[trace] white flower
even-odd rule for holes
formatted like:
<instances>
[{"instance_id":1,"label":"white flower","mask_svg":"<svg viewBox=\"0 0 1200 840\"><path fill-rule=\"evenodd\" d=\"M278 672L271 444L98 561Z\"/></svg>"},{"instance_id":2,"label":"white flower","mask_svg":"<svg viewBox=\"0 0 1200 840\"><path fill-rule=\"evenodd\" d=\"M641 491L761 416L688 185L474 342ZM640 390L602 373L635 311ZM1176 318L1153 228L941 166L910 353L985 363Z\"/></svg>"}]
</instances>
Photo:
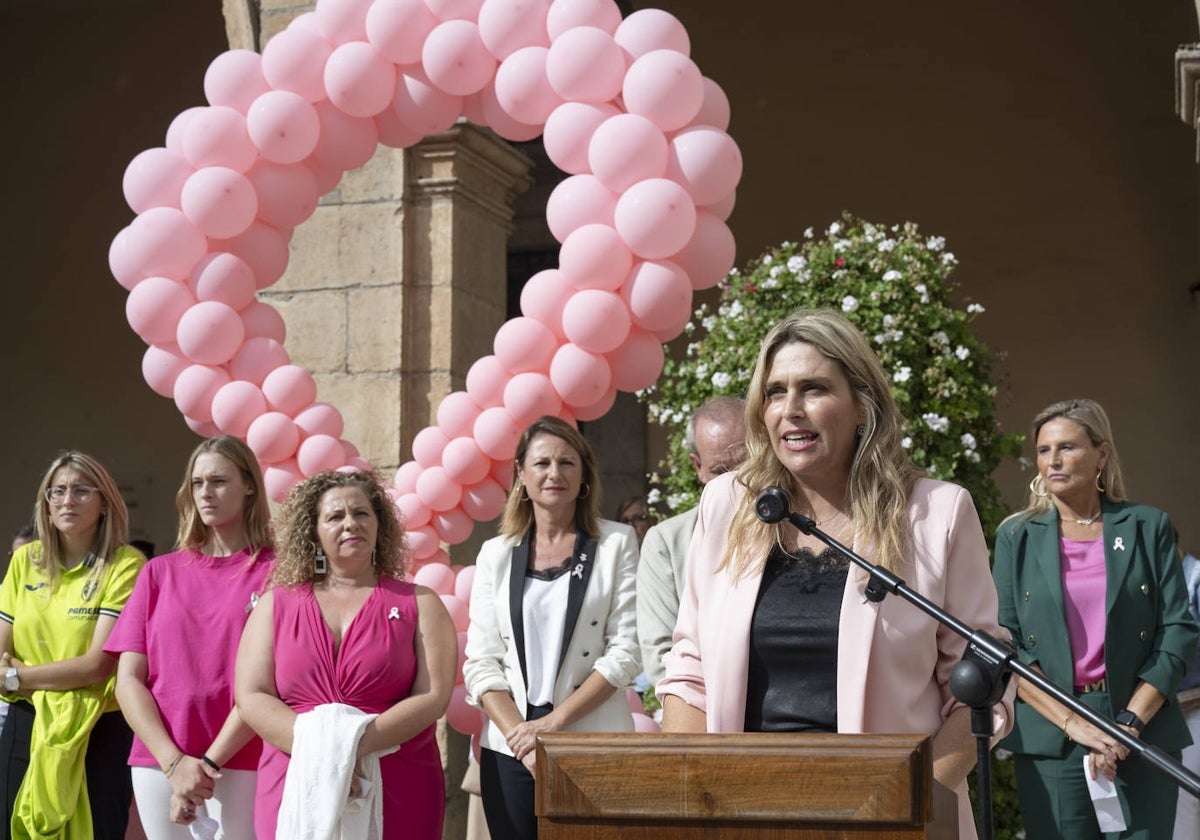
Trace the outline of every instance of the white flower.
<instances>
[{"instance_id":1,"label":"white flower","mask_svg":"<svg viewBox=\"0 0 1200 840\"><path fill-rule=\"evenodd\" d=\"M840 252L848 250L850 248L851 242L845 239L840 239L833 242L833 247L836 252Z\"/></svg>"},{"instance_id":2,"label":"white flower","mask_svg":"<svg viewBox=\"0 0 1200 840\"><path fill-rule=\"evenodd\" d=\"M871 301L876 302L879 300L879 291L872 291L869 296Z\"/></svg>"},{"instance_id":3,"label":"white flower","mask_svg":"<svg viewBox=\"0 0 1200 840\"><path fill-rule=\"evenodd\" d=\"M780 287L780 281L773 275L760 283L760 289L776 289Z\"/></svg>"},{"instance_id":4,"label":"white flower","mask_svg":"<svg viewBox=\"0 0 1200 840\"><path fill-rule=\"evenodd\" d=\"M807 264L806 260L803 256L795 255L788 259L787 263L786 263L788 270L795 274L800 272Z\"/></svg>"},{"instance_id":5,"label":"white flower","mask_svg":"<svg viewBox=\"0 0 1200 840\"><path fill-rule=\"evenodd\" d=\"M884 239L878 243L877 248L879 252L889 252L893 251L896 245L895 240L889 239Z\"/></svg>"},{"instance_id":6,"label":"white flower","mask_svg":"<svg viewBox=\"0 0 1200 840\"><path fill-rule=\"evenodd\" d=\"M843 311L849 313L854 311L858 308L859 304L858 300L854 296L847 295L842 299L841 307Z\"/></svg>"},{"instance_id":7,"label":"white flower","mask_svg":"<svg viewBox=\"0 0 1200 840\"><path fill-rule=\"evenodd\" d=\"M773 263L773 259L772 255L768 254L763 256L762 260L762 264L768 266Z\"/></svg>"},{"instance_id":8,"label":"white flower","mask_svg":"<svg viewBox=\"0 0 1200 840\"><path fill-rule=\"evenodd\" d=\"M775 265L771 267L769 273L769 277L773 279L777 278L784 272L784 267L779 265Z\"/></svg>"},{"instance_id":9,"label":"white flower","mask_svg":"<svg viewBox=\"0 0 1200 840\"><path fill-rule=\"evenodd\" d=\"M652 506L658 504L662 499L662 494L659 488L655 487L648 492L646 498L648 504Z\"/></svg>"},{"instance_id":10,"label":"white flower","mask_svg":"<svg viewBox=\"0 0 1200 840\"><path fill-rule=\"evenodd\" d=\"M841 229L840 223L836 222L831 223L826 232L828 236L832 236L837 234Z\"/></svg>"},{"instance_id":11,"label":"white flower","mask_svg":"<svg viewBox=\"0 0 1200 840\"><path fill-rule=\"evenodd\" d=\"M943 345L947 345L949 340L947 334L943 331L939 330L932 334L931 338L936 344Z\"/></svg>"},{"instance_id":12,"label":"white flower","mask_svg":"<svg viewBox=\"0 0 1200 840\"><path fill-rule=\"evenodd\" d=\"M667 507L673 511L678 509L682 504L684 500L683 496L679 494L673 494L667 497Z\"/></svg>"},{"instance_id":13,"label":"white flower","mask_svg":"<svg viewBox=\"0 0 1200 840\"><path fill-rule=\"evenodd\" d=\"M842 278L846 273L846 269L838 269L831 274L831 279L837 280Z\"/></svg>"},{"instance_id":14,"label":"white flower","mask_svg":"<svg viewBox=\"0 0 1200 840\"><path fill-rule=\"evenodd\" d=\"M732 377L727 372L719 371L713 374L711 378L711 384L718 389L723 389L727 388L732 380Z\"/></svg>"},{"instance_id":15,"label":"white flower","mask_svg":"<svg viewBox=\"0 0 1200 840\"><path fill-rule=\"evenodd\" d=\"M945 241L944 237L939 236L929 237L926 243L926 248L933 251L939 251L943 249L945 245Z\"/></svg>"},{"instance_id":16,"label":"white flower","mask_svg":"<svg viewBox=\"0 0 1200 840\"><path fill-rule=\"evenodd\" d=\"M729 306L728 317L733 318L738 318L744 313L744 307L740 300L736 300Z\"/></svg>"},{"instance_id":17,"label":"white flower","mask_svg":"<svg viewBox=\"0 0 1200 840\"><path fill-rule=\"evenodd\" d=\"M811 226L806 228L803 234L805 239L812 239L814 236L814 230Z\"/></svg>"},{"instance_id":18,"label":"white flower","mask_svg":"<svg viewBox=\"0 0 1200 840\"><path fill-rule=\"evenodd\" d=\"M949 420L935 413L926 413L922 415L922 419L931 430L937 432L944 432L948 430L949 426Z\"/></svg>"},{"instance_id":19,"label":"white flower","mask_svg":"<svg viewBox=\"0 0 1200 840\"><path fill-rule=\"evenodd\" d=\"M908 381L911 377L912 371L910 366L903 366L893 374L893 381L897 383L903 383Z\"/></svg>"},{"instance_id":20,"label":"white flower","mask_svg":"<svg viewBox=\"0 0 1200 840\"><path fill-rule=\"evenodd\" d=\"M974 450L967 450L965 453L965 458L973 463L979 463L981 459L979 453Z\"/></svg>"},{"instance_id":21,"label":"white flower","mask_svg":"<svg viewBox=\"0 0 1200 840\"><path fill-rule=\"evenodd\" d=\"M966 311L970 314L980 314L985 312L985 308L981 305L977 303L972 303L967 306Z\"/></svg>"},{"instance_id":22,"label":"white flower","mask_svg":"<svg viewBox=\"0 0 1200 840\"><path fill-rule=\"evenodd\" d=\"M914 290L919 294L921 303L927 304L931 301L928 293L928 289L926 285L921 283L914 286Z\"/></svg>"},{"instance_id":23,"label":"white flower","mask_svg":"<svg viewBox=\"0 0 1200 840\"><path fill-rule=\"evenodd\" d=\"M702 319L701 325L706 331L711 332L717 324L717 316L710 315Z\"/></svg>"},{"instance_id":24,"label":"white flower","mask_svg":"<svg viewBox=\"0 0 1200 840\"><path fill-rule=\"evenodd\" d=\"M703 378L708 376L709 368L708 363L702 363L696 366L695 375L699 378Z\"/></svg>"},{"instance_id":25,"label":"white flower","mask_svg":"<svg viewBox=\"0 0 1200 840\"><path fill-rule=\"evenodd\" d=\"M686 351L686 355L689 357L693 356L698 349L700 345L696 342L692 342L687 345Z\"/></svg>"},{"instance_id":26,"label":"white flower","mask_svg":"<svg viewBox=\"0 0 1200 840\"><path fill-rule=\"evenodd\" d=\"M970 433L964 433L960 439L961 445L967 449L975 449L977 445L976 438Z\"/></svg>"},{"instance_id":27,"label":"white flower","mask_svg":"<svg viewBox=\"0 0 1200 840\"><path fill-rule=\"evenodd\" d=\"M901 440L901 445L903 449L907 450L911 449L913 442L912 438L906 436Z\"/></svg>"},{"instance_id":28,"label":"white flower","mask_svg":"<svg viewBox=\"0 0 1200 840\"><path fill-rule=\"evenodd\" d=\"M892 282L901 279L902 275L898 270L890 269L882 275L882 280L886 282Z\"/></svg>"},{"instance_id":29,"label":"white flower","mask_svg":"<svg viewBox=\"0 0 1200 840\"><path fill-rule=\"evenodd\" d=\"M882 321L884 327L889 329L893 328L896 324L897 320L895 316L890 314L885 314Z\"/></svg>"},{"instance_id":30,"label":"white flower","mask_svg":"<svg viewBox=\"0 0 1200 840\"><path fill-rule=\"evenodd\" d=\"M964 346L960 345L954 350L956 357L960 360L966 360L970 355L970 350Z\"/></svg>"},{"instance_id":31,"label":"white flower","mask_svg":"<svg viewBox=\"0 0 1200 840\"><path fill-rule=\"evenodd\" d=\"M949 252L942 255L942 260L943 264L950 265L954 265L957 263L957 259L953 253Z\"/></svg>"}]
</instances>

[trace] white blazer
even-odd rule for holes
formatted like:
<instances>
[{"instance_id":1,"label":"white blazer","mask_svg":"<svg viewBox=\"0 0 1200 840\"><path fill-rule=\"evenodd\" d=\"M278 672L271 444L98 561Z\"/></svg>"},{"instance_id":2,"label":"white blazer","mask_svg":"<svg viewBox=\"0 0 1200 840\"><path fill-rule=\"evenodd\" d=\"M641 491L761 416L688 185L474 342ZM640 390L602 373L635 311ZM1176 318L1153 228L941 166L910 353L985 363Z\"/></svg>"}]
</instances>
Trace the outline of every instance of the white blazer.
<instances>
[{"instance_id":1,"label":"white blazer","mask_svg":"<svg viewBox=\"0 0 1200 840\"><path fill-rule=\"evenodd\" d=\"M625 732L634 728L624 689L630 685L641 669L637 635L635 601L638 548L632 528L601 519L599 541L588 540L581 556L581 569L571 571L563 653L559 661L553 704L561 704L595 670L618 689L610 698L567 728L572 731ZM527 687L523 669L524 641L519 622L514 626L513 613L519 617L529 549L510 537L496 537L484 543L478 556L470 603L470 616L463 673L468 702L478 707L481 696L494 689L510 693L519 712L524 716L527 704ZM486 717L479 741L484 748L511 755L503 733Z\"/></svg>"}]
</instances>

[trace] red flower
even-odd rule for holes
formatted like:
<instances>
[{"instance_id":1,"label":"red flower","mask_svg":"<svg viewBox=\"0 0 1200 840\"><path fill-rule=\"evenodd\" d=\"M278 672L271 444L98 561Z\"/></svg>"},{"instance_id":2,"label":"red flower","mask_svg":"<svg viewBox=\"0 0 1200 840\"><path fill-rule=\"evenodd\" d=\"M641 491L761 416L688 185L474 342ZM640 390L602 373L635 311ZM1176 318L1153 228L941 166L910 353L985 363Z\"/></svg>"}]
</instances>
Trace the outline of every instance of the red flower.
<instances>
[{"instance_id":1,"label":"red flower","mask_svg":"<svg viewBox=\"0 0 1200 840\"><path fill-rule=\"evenodd\" d=\"M748 283L743 287L743 291L749 293L753 293L757 290L753 283Z\"/></svg>"},{"instance_id":2,"label":"red flower","mask_svg":"<svg viewBox=\"0 0 1200 840\"><path fill-rule=\"evenodd\" d=\"M833 264L835 268L841 268L845 264L845 260L842 256L835 259Z\"/></svg>"}]
</instances>

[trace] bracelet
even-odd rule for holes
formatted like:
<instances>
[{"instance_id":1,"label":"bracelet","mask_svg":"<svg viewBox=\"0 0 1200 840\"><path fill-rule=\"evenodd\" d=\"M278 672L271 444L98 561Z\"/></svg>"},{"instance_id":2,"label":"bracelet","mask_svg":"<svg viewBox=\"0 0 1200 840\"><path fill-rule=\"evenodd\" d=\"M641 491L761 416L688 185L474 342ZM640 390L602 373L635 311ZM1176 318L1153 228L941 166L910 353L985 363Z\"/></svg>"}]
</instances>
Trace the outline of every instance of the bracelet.
<instances>
[{"instance_id":1,"label":"bracelet","mask_svg":"<svg viewBox=\"0 0 1200 840\"><path fill-rule=\"evenodd\" d=\"M1071 719L1075 716L1075 712L1072 709L1064 718L1060 727L1068 740L1073 740L1067 733L1067 727Z\"/></svg>"},{"instance_id":2,"label":"bracelet","mask_svg":"<svg viewBox=\"0 0 1200 840\"><path fill-rule=\"evenodd\" d=\"M217 763L212 760L205 754L201 756L201 760L210 768L215 772L221 772L221 767Z\"/></svg>"},{"instance_id":3,"label":"bracelet","mask_svg":"<svg viewBox=\"0 0 1200 840\"><path fill-rule=\"evenodd\" d=\"M184 756L182 752L164 771L165 777L169 779L176 768Z\"/></svg>"}]
</instances>

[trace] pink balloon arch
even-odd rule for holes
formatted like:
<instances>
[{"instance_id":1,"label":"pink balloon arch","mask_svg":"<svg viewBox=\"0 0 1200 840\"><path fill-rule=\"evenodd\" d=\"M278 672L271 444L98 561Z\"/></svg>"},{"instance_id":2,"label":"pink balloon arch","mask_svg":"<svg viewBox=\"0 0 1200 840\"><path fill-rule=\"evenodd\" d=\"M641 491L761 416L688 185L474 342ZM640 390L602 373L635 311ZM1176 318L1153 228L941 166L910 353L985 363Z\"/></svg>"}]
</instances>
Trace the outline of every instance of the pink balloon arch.
<instances>
[{"instance_id":1,"label":"pink balloon arch","mask_svg":"<svg viewBox=\"0 0 1200 840\"><path fill-rule=\"evenodd\" d=\"M562 245L559 266L531 277L521 296L521 314L497 330L492 353L471 365L464 390L452 393L437 408L437 422L415 436L412 460L396 471L392 493L408 531L418 581L440 592L461 634L466 631L467 569L454 570L443 547L467 540L475 522L493 520L504 506L518 434L535 417L552 413L572 422L596 419L611 409L618 391L633 392L653 384L663 368L663 344L680 334L689 317L694 292L717 284L734 264L734 240L727 223L743 167L739 149L728 134L729 100L689 57L690 43L684 25L665 11L647 8L624 19L610 0L322 0L257 52L231 49L211 62L204 85L208 106L187 109L170 124L164 146L143 151L125 169L123 192L136 218L114 238L109 254L111 272L129 292L125 311L131 327L147 344L142 373L152 390L175 401L189 427L201 435L233 434L246 440L262 464L269 494L278 502L299 479L323 470L371 466L343 436L344 420L336 407L318 400L313 375L289 360L282 316L255 296L284 275L292 234L345 172L366 163L380 144L405 148L465 117L514 142L542 136L548 156L568 177L554 189L545 211L549 229ZM471 732L478 715L455 699L455 722Z\"/></svg>"}]
</instances>

